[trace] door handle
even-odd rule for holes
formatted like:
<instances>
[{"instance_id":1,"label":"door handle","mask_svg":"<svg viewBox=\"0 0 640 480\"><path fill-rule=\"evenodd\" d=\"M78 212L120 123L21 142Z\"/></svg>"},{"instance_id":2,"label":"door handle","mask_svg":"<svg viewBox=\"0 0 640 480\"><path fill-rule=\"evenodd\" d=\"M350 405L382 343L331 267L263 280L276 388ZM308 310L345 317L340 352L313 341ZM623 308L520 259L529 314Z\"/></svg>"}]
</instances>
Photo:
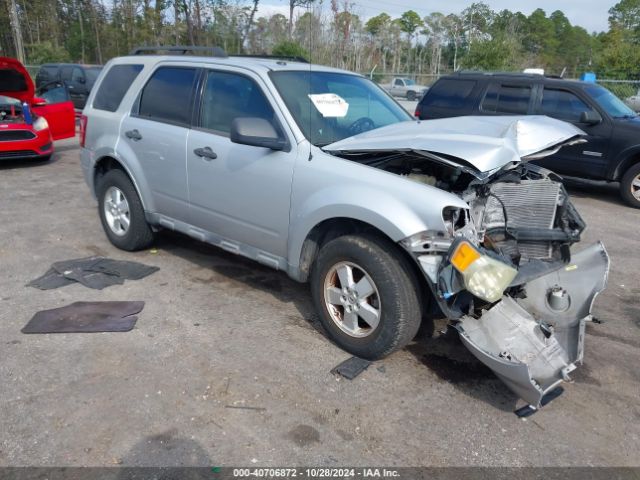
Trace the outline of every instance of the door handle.
<instances>
[{"instance_id":1,"label":"door handle","mask_svg":"<svg viewBox=\"0 0 640 480\"><path fill-rule=\"evenodd\" d=\"M142 136L137 129L133 129L125 132L125 136L130 139L137 141L142 139Z\"/></svg>"},{"instance_id":2,"label":"door handle","mask_svg":"<svg viewBox=\"0 0 640 480\"><path fill-rule=\"evenodd\" d=\"M217 158L217 154L209 147L206 147L202 148L198 148L194 149L194 154L198 156L208 160L212 160Z\"/></svg>"}]
</instances>

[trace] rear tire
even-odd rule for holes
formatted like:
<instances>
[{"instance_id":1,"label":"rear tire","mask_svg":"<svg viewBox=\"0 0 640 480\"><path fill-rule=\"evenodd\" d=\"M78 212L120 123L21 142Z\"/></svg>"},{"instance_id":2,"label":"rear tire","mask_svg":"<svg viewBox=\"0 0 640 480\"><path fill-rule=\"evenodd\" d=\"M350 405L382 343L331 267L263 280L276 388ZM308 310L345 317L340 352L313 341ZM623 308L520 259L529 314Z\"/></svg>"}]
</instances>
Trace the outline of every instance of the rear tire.
<instances>
[{"instance_id":1,"label":"rear tire","mask_svg":"<svg viewBox=\"0 0 640 480\"><path fill-rule=\"evenodd\" d=\"M118 169L111 169L97 181L96 192L98 198L100 219L104 230L111 243L122 250L131 251L141 250L149 246L154 240L153 232L146 221L142 204L133 184L125 172Z\"/></svg>"},{"instance_id":2,"label":"rear tire","mask_svg":"<svg viewBox=\"0 0 640 480\"><path fill-rule=\"evenodd\" d=\"M640 208L640 163L637 163L628 169L623 176L620 182L620 190L622 197L629 206L636 208Z\"/></svg>"},{"instance_id":3,"label":"rear tire","mask_svg":"<svg viewBox=\"0 0 640 480\"><path fill-rule=\"evenodd\" d=\"M322 324L331 339L339 346L353 355L370 360L382 358L407 345L415 336L421 324L421 311L417 280L409 261L397 251L397 246L388 240L374 234L360 234L339 237L329 242L321 248L311 273L312 296Z\"/></svg>"}]
</instances>

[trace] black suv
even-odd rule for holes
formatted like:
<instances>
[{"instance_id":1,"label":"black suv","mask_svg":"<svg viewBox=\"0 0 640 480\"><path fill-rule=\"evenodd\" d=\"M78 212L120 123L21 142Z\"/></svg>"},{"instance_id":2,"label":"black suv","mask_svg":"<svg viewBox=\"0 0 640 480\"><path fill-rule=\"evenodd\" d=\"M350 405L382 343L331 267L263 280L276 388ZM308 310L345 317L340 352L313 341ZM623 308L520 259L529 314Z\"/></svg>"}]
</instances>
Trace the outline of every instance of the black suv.
<instances>
[{"instance_id":1,"label":"black suv","mask_svg":"<svg viewBox=\"0 0 640 480\"><path fill-rule=\"evenodd\" d=\"M621 195L629 205L640 209L640 117L607 89L597 84L579 81L573 81L533 74L472 73L460 72L440 79L430 88L418 104L415 114L419 119L431 119L469 115L521 115L534 114L545 115L572 123L587 133L587 143L579 144L561 149L557 154L535 162L558 173L583 178L620 182Z\"/></svg>"},{"instance_id":2,"label":"black suv","mask_svg":"<svg viewBox=\"0 0 640 480\"><path fill-rule=\"evenodd\" d=\"M98 65L67 64L59 63L53 64L45 64L40 67L35 79L37 89L52 82L63 82L66 86L76 109L83 109L89 94L97 78L103 67Z\"/></svg>"}]
</instances>

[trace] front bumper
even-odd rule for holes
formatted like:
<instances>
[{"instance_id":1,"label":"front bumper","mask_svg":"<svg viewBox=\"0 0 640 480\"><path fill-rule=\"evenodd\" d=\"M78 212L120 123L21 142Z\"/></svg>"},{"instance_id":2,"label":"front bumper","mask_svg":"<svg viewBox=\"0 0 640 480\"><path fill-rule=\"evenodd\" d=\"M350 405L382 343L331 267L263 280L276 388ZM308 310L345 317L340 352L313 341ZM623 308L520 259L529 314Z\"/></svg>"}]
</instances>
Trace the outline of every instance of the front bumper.
<instances>
[{"instance_id":1,"label":"front bumper","mask_svg":"<svg viewBox=\"0 0 640 480\"><path fill-rule=\"evenodd\" d=\"M0 142L0 160L31 158L38 158L47 156L52 154L54 150L50 132L48 129L32 133L34 133L35 137L27 140L5 141Z\"/></svg>"},{"instance_id":2,"label":"front bumper","mask_svg":"<svg viewBox=\"0 0 640 480\"><path fill-rule=\"evenodd\" d=\"M513 391L534 408L539 408L543 397L562 382L571 380L569 375L583 359L585 328L585 322L591 320L591 309L596 296L605 288L609 267L609 258L603 244L597 243L574 255L571 262L550 271L543 271L521 285L523 294L515 298L506 295L478 318L463 316L455 325L465 346L483 363L487 366ZM553 299L552 292L565 292L561 300Z\"/></svg>"}]
</instances>

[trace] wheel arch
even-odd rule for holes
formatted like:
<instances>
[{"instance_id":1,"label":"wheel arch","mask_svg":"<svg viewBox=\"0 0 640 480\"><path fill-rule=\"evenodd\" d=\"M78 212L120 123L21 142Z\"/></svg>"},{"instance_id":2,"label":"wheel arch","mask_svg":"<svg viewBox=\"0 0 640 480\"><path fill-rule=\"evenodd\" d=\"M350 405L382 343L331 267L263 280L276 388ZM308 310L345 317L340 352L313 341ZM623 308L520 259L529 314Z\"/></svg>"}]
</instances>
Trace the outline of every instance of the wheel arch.
<instances>
[{"instance_id":1,"label":"wheel arch","mask_svg":"<svg viewBox=\"0 0 640 480\"><path fill-rule=\"evenodd\" d=\"M616 181L620 181L624 175L627 170L636 164L640 162L640 146L639 146L629 151L624 152L619 156L623 157L623 160L617 164L611 176L611 180Z\"/></svg>"},{"instance_id":2,"label":"wheel arch","mask_svg":"<svg viewBox=\"0 0 640 480\"><path fill-rule=\"evenodd\" d=\"M121 161L112 155L105 155L98 159L94 164L93 179L93 188L97 195L97 185L100 178L106 174L109 170L118 169L124 172L132 183L141 202L144 210L148 211L146 198L143 195L136 179L128 167Z\"/></svg>"},{"instance_id":3,"label":"wheel arch","mask_svg":"<svg viewBox=\"0 0 640 480\"><path fill-rule=\"evenodd\" d=\"M413 271L418 283L417 288L423 307L423 312L427 312L433 302L431 289L415 258L398 244L392 237L376 226L361 220L348 217L334 217L319 222L310 230L302 244L299 263L297 280L304 282L308 281L311 270L320 249L323 245L339 236L362 233L367 233L377 235L393 244L396 253L407 260Z\"/></svg>"}]
</instances>

